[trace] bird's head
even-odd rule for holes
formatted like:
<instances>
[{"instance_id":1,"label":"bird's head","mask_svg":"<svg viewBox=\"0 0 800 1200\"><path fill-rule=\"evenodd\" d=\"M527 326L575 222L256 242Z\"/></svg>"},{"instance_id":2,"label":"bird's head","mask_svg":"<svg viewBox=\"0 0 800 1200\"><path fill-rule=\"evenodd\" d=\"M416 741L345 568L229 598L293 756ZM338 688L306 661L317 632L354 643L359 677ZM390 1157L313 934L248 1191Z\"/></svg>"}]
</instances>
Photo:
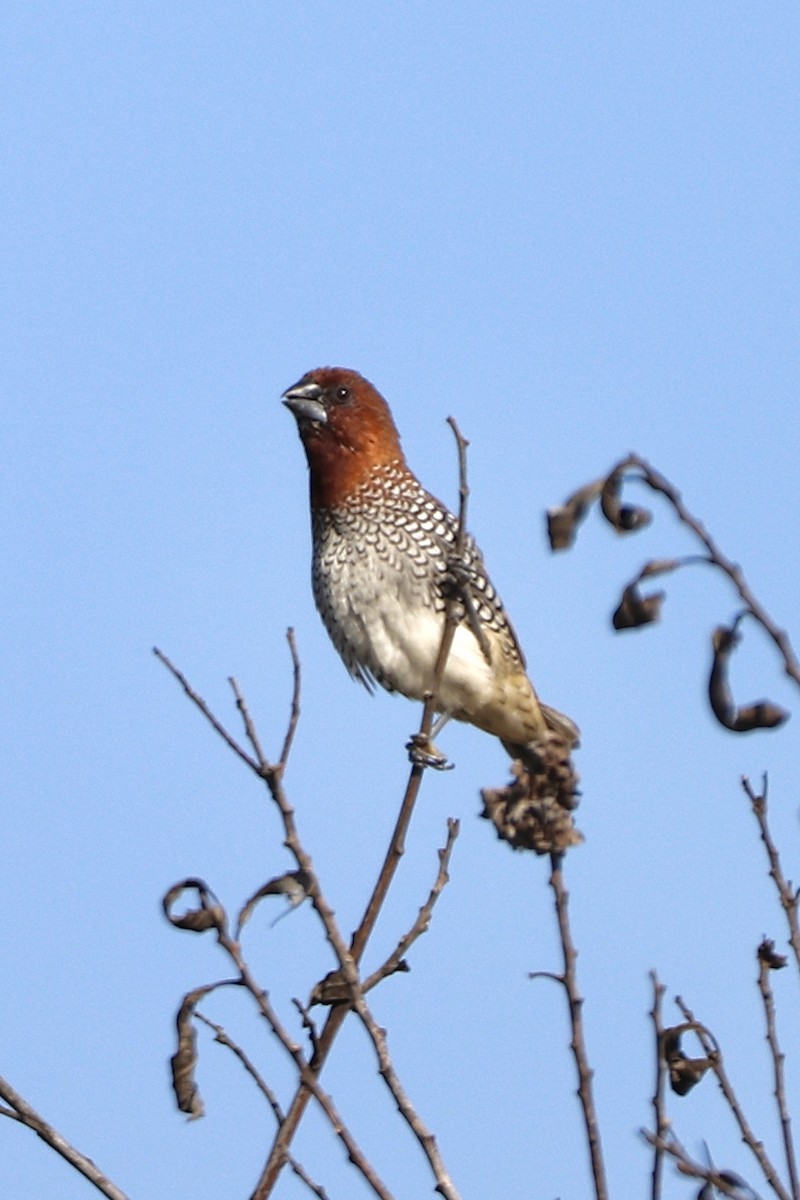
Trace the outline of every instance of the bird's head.
<instances>
[{"instance_id":1,"label":"bird's head","mask_svg":"<svg viewBox=\"0 0 800 1200\"><path fill-rule=\"evenodd\" d=\"M312 501L319 506L336 507L365 482L376 467L395 462L405 463L399 436L386 401L370 383L355 371L337 367L323 367L310 371L284 393L282 399L297 420L299 434L305 448L311 475Z\"/></svg>"}]
</instances>

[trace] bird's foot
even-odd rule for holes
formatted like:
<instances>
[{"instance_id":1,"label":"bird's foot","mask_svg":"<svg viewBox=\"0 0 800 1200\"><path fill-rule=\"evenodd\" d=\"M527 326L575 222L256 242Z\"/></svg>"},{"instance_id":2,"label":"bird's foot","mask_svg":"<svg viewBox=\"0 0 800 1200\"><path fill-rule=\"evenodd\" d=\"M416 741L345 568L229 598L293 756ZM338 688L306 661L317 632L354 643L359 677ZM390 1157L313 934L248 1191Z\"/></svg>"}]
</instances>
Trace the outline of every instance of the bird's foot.
<instances>
[{"instance_id":1,"label":"bird's foot","mask_svg":"<svg viewBox=\"0 0 800 1200\"><path fill-rule=\"evenodd\" d=\"M434 744L429 735L414 733L406 745L409 755L409 759L413 765L438 770L451 770L455 766L447 758Z\"/></svg>"},{"instance_id":2,"label":"bird's foot","mask_svg":"<svg viewBox=\"0 0 800 1200\"><path fill-rule=\"evenodd\" d=\"M465 555L454 552L448 555L443 583L445 589L456 593L460 599L464 592L472 586L476 579L477 573L466 560Z\"/></svg>"}]
</instances>

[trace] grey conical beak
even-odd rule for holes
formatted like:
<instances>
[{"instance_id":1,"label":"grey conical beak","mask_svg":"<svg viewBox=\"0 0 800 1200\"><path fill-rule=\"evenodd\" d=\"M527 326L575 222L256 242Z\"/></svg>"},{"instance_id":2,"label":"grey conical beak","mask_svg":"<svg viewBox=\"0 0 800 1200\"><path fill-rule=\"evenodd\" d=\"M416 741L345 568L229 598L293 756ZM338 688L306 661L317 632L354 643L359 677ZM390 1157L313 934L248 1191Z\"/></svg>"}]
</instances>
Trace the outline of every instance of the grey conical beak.
<instances>
[{"instance_id":1,"label":"grey conical beak","mask_svg":"<svg viewBox=\"0 0 800 1200\"><path fill-rule=\"evenodd\" d=\"M288 388L282 397L283 403L288 407L298 421L311 421L324 424L327 420L327 413L321 398L322 390L318 384L314 383L301 384Z\"/></svg>"}]
</instances>

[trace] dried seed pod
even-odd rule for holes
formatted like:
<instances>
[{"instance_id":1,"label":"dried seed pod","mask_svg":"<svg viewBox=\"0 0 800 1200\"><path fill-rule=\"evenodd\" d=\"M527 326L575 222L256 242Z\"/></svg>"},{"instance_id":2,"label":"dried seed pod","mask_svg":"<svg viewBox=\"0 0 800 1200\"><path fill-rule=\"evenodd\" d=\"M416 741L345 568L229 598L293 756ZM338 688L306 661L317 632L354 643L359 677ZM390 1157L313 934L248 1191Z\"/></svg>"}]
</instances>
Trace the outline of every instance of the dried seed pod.
<instances>
[{"instance_id":1,"label":"dried seed pod","mask_svg":"<svg viewBox=\"0 0 800 1200\"><path fill-rule=\"evenodd\" d=\"M496 789L483 789L481 795L485 806L481 816L492 821L500 838L506 841L515 849L533 850L537 854L561 853L584 840L577 828L572 814L578 803L577 783L579 778L571 762L569 748L557 735L551 734L537 750L536 761L523 762L518 759L513 765L514 780L507 787Z\"/></svg>"}]
</instances>

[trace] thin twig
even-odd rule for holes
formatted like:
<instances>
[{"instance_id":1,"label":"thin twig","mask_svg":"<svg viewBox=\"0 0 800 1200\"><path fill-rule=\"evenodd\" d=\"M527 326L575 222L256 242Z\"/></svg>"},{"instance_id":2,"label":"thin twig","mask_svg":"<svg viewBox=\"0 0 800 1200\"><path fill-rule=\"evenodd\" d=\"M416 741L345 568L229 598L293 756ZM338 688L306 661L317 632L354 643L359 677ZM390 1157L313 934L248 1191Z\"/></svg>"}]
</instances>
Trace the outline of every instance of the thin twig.
<instances>
[{"instance_id":1,"label":"thin twig","mask_svg":"<svg viewBox=\"0 0 800 1200\"><path fill-rule=\"evenodd\" d=\"M242 718L247 738L255 753L255 757L258 764L259 773L263 775L274 770L266 757L256 728L237 681L234 676L229 676L228 681L234 694L237 708Z\"/></svg>"},{"instance_id":2,"label":"thin twig","mask_svg":"<svg viewBox=\"0 0 800 1200\"><path fill-rule=\"evenodd\" d=\"M568 996L571 1030L571 1046L577 1070L579 1083L577 1093L581 1104L590 1156L596 1200L607 1200L608 1194L600 1132L592 1089L593 1072L589 1065L583 1029L582 1013L583 999L579 992L576 967L577 953L571 935L568 906L569 896L563 877L563 854L552 853L550 885L553 890L564 963L563 975L559 978Z\"/></svg>"},{"instance_id":3,"label":"thin twig","mask_svg":"<svg viewBox=\"0 0 800 1200\"><path fill-rule=\"evenodd\" d=\"M770 978L771 967L769 963L771 944L767 944L767 953L758 953L759 969L758 985L764 1008L766 1024L766 1035L769 1046L773 1066L774 1082L774 1092L782 1133L786 1163L793 1200L800 1200L800 1186L791 1129L791 1117L787 1106L784 1067L785 1056L781 1050L778 1038L774 999Z\"/></svg>"},{"instance_id":4,"label":"thin twig","mask_svg":"<svg viewBox=\"0 0 800 1200\"><path fill-rule=\"evenodd\" d=\"M654 1142L654 1154L651 1196L652 1200L660 1200L662 1188L664 1151L660 1143L665 1137L669 1129L669 1121L667 1117L664 1102L665 1080L666 1074L662 1056L663 1026L661 1013L665 986L661 984L655 971L651 971L650 975L653 987L653 1005L650 1013L653 1024L655 1039L656 1078L652 1102L656 1135L659 1141Z\"/></svg>"},{"instance_id":5,"label":"thin twig","mask_svg":"<svg viewBox=\"0 0 800 1200\"><path fill-rule=\"evenodd\" d=\"M242 1064L266 1099L274 1114L279 1127L285 1118L283 1110L274 1092L261 1075L255 1065L240 1045L234 1041L224 1028L207 1017L199 1009L195 1009L195 1017L214 1031L214 1040L232 1051ZM287 1161L290 1168L319 1200L328 1200L327 1194L322 1186L314 1182L304 1168L294 1156L288 1154Z\"/></svg>"},{"instance_id":6,"label":"thin twig","mask_svg":"<svg viewBox=\"0 0 800 1200\"><path fill-rule=\"evenodd\" d=\"M766 773L763 777L761 794L757 795L746 776L742 776L741 785L750 801L759 826L760 835L766 850L770 866L769 873L775 884L780 903L786 916L789 930L789 943L792 948L798 969L800 969L800 924L798 920L798 908L800 897L783 873L778 850L772 837L768 822L767 809L768 780Z\"/></svg>"},{"instance_id":7,"label":"thin twig","mask_svg":"<svg viewBox=\"0 0 800 1200\"><path fill-rule=\"evenodd\" d=\"M434 906L449 879L448 870L453 847L461 826L458 820L451 818L447 820L448 832L445 846L438 851L439 867L436 878L426 901L420 909L414 923L382 965L363 982L363 990L365 994L384 978L396 972L399 964L413 943L428 930Z\"/></svg>"},{"instance_id":8,"label":"thin twig","mask_svg":"<svg viewBox=\"0 0 800 1200\"><path fill-rule=\"evenodd\" d=\"M214 1040L232 1051L242 1064L266 1099L276 1118L279 1125L284 1118L283 1111L275 1093L263 1078L255 1065L243 1049L232 1039L223 1026L214 1022L199 1010L195 1008L194 1017L214 1031Z\"/></svg>"},{"instance_id":9,"label":"thin twig","mask_svg":"<svg viewBox=\"0 0 800 1200\"><path fill-rule=\"evenodd\" d=\"M291 655L293 667L293 690L289 722L281 752L276 769L281 773L285 770L290 754L298 724L300 715L301 681L301 668L294 630L291 626L287 632L287 639Z\"/></svg>"},{"instance_id":10,"label":"thin twig","mask_svg":"<svg viewBox=\"0 0 800 1200\"><path fill-rule=\"evenodd\" d=\"M153 653L167 668L174 677L180 684L186 694L229 747L257 774L261 773L258 762L252 759L215 716L206 703L192 687L184 675L159 648L153 647Z\"/></svg>"},{"instance_id":11,"label":"thin twig","mask_svg":"<svg viewBox=\"0 0 800 1200\"><path fill-rule=\"evenodd\" d=\"M109 1200L129 1200L124 1192L111 1181L97 1166L93 1161L78 1150L58 1131L45 1120L12 1086L8 1081L0 1076L0 1097L11 1109L0 1108L0 1115L7 1116L18 1121L32 1130L49 1146L98 1189Z\"/></svg>"},{"instance_id":12,"label":"thin twig","mask_svg":"<svg viewBox=\"0 0 800 1200\"><path fill-rule=\"evenodd\" d=\"M459 1200L459 1195L447 1171L435 1138L417 1113L399 1079L389 1055L386 1031L378 1025L362 996L354 1005L371 1039L377 1055L379 1071L396 1103L399 1111L418 1141L427 1159L436 1180L435 1191L446 1200Z\"/></svg>"},{"instance_id":13,"label":"thin twig","mask_svg":"<svg viewBox=\"0 0 800 1200\"><path fill-rule=\"evenodd\" d=\"M766 1152L763 1142L757 1139L746 1117L727 1074L719 1048L704 1026L697 1022L692 1012L678 995L675 1000L686 1020L694 1023L696 1032L723 1094L738 1126L743 1140L756 1159L766 1180L780 1200L793 1200L781 1180L775 1167Z\"/></svg>"}]
</instances>

